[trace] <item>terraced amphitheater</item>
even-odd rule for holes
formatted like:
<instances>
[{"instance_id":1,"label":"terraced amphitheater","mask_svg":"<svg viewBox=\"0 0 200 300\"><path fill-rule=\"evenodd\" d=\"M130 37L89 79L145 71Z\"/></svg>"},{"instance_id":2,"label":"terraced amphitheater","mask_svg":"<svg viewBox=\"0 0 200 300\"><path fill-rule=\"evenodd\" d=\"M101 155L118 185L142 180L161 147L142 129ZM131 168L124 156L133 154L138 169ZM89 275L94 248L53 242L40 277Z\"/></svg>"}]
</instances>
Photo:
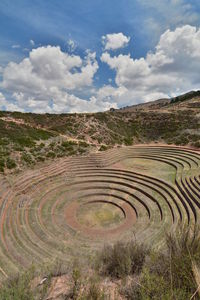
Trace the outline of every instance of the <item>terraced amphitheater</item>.
<instances>
[{"instance_id":1,"label":"terraced amphitheater","mask_svg":"<svg viewBox=\"0 0 200 300\"><path fill-rule=\"evenodd\" d=\"M200 210L200 153L192 149L172 146L139 145L127 147L116 148L100 153L93 153L87 156L63 158L40 169L27 171L20 175L13 177L12 183L2 178L0 186L0 226L1 230L0 251L0 280L29 267L33 263L41 263L51 261L57 258L64 262L78 256L87 257L106 242L113 242L117 240L128 240L134 237L138 240L159 248L164 242L163 235L168 230L174 230L179 223L194 225L199 222Z\"/></svg>"}]
</instances>

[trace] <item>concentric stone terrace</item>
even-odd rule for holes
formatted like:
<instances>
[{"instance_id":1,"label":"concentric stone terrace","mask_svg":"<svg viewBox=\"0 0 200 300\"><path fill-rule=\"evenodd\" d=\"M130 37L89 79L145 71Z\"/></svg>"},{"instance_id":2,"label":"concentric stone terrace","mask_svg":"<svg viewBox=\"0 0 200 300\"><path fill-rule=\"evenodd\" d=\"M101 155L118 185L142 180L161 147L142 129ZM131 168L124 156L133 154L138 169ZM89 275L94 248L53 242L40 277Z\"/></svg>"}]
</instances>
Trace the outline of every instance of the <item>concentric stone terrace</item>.
<instances>
[{"instance_id":1,"label":"concentric stone terrace","mask_svg":"<svg viewBox=\"0 0 200 300\"><path fill-rule=\"evenodd\" d=\"M77 157L62 159L38 170L32 170L17 176L12 184L2 178L0 189L0 223L1 229L0 252L0 280L11 274L28 267L33 263L41 263L58 258L62 261L66 261L75 256L88 256L95 249L99 248L106 241L126 240L136 236L137 239L158 247L163 241L164 231L175 228L179 222L194 225L199 222L200 204L200 153L191 149L166 146L134 146L136 147L116 148L102 153L92 154L86 157Z\"/></svg>"}]
</instances>

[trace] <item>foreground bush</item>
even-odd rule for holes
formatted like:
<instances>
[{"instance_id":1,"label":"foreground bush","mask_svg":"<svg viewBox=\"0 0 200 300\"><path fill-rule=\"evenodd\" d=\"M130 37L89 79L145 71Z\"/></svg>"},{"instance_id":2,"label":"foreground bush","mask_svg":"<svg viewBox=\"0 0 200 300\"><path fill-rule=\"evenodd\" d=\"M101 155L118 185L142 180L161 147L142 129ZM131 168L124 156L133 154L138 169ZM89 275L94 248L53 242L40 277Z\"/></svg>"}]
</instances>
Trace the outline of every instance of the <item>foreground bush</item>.
<instances>
[{"instance_id":1,"label":"foreground bush","mask_svg":"<svg viewBox=\"0 0 200 300\"><path fill-rule=\"evenodd\" d=\"M109 276L111 283L116 283L124 299L135 300L200 300L200 232L198 228L192 229L184 227L179 227L175 233L166 234L166 248L158 251L149 251L147 247L134 241L125 243L119 242L113 245L105 246L97 255L96 266L101 276L97 275L94 270L84 264L80 266L76 261L72 268L66 267L62 262L56 261L51 267L43 268L43 275L33 269L6 282L0 289L0 300L33 300L45 299L52 287L51 278L67 274L67 281L66 283L69 288L65 294L63 299L82 300L98 300L109 299L110 291L105 284L105 276ZM40 274L43 279L45 274L46 279L44 284L33 287L33 280Z\"/></svg>"},{"instance_id":2,"label":"foreground bush","mask_svg":"<svg viewBox=\"0 0 200 300\"><path fill-rule=\"evenodd\" d=\"M98 256L97 261L97 265L99 270L102 275L110 276L116 278L123 278L123 277L131 274L135 274L141 271L145 260L145 258L148 252L147 248L143 245L138 244L135 242L131 242L125 243L119 242L113 245L105 246Z\"/></svg>"},{"instance_id":3,"label":"foreground bush","mask_svg":"<svg viewBox=\"0 0 200 300\"><path fill-rule=\"evenodd\" d=\"M27 272L22 275L18 275L15 277L11 279L3 285L0 289L0 299L3 300L33 300L35 299L33 293L31 289L31 281L33 278L33 273L31 272Z\"/></svg>"},{"instance_id":4,"label":"foreground bush","mask_svg":"<svg viewBox=\"0 0 200 300\"><path fill-rule=\"evenodd\" d=\"M148 300L153 299L158 300L162 299L171 300L186 300L191 299L195 300L200 299L200 290L198 291L200 283L200 277L198 272L200 264L200 237L198 228L191 230L185 227L179 227L177 231L166 236L166 242L167 248L164 253L162 252L152 252L146 261L145 267L143 269L138 278L133 278L132 282L126 288L122 289L123 294L125 295L127 299L142 300Z\"/></svg>"}]
</instances>

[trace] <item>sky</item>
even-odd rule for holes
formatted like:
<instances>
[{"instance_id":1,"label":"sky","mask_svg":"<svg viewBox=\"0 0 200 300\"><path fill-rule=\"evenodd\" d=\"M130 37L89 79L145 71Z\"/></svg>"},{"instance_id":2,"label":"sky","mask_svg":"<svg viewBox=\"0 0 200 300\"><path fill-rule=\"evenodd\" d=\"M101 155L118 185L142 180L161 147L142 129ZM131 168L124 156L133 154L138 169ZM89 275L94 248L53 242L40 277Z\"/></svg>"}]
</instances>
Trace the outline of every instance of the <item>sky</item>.
<instances>
[{"instance_id":1,"label":"sky","mask_svg":"<svg viewBox=\"0 0 200 300\"><path fill-rule=\"evenodd\" d=\"M103 111L113 108L118 108L158 99L172 97L193 90L200 90L200 0L194 0L79 0L14 0L0 0L0 110L42 113L90 112Z\"/></svg>"}]
</instances>

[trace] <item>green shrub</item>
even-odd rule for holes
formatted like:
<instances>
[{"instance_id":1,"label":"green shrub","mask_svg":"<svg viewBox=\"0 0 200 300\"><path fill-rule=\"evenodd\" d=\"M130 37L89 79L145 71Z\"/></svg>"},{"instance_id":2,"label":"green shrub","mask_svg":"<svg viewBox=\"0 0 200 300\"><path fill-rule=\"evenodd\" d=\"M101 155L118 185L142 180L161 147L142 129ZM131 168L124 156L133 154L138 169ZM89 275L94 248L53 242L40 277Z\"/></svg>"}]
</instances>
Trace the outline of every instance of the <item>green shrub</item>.
<instances>
[{"instance_id":1,"label":"green shrub","mask_svg":"<svg viewBox=\"0 0 200 300\"><path fill-rule=\"evenodd\" d=\"M41 156L37 156L36 159L38 161L43 161L41 162L45 161L45 157Z\"/></svg>"},{"instance_id":2,"label":"green shrub","mask_svg":"<svg viewBox=\"0 0 200 300\"><path fill-rule=\"evenodd\" d=\"M167 234L168 259L170 262L170 268L172 276L173 283L173 287L180 288L184 289L190 293L193 293L197 287L194 279L193 264L194 262L200 265L200 233L199 228L192 229L185 227L180 227L175 234Z\"/></svg>"},{"instance_id":3,"label":"green shrub","mask_svg":"<svg viewBox=\"0 0 200 300\"><path fill-rule=\"evenodd\" d=\"M0 158L0 165L1 167L5 167L5 159L4 158Z\"/></svg>"},{"instance_id":4,"label":"green shrub","mask_svg":"<svg viewBox=\"0 0 200 300\"><path fill-rule=\"evenodd\" d=\"M193 265L195 264L200 265L200 246L199 231L196 227L193 231L189 228L183 227L178 227L177 231L174 233L167 234L166 238L167 250L163 253L159 251L158 253L153 252L149 258L140 276L139 284L136 288L134 285L126 289L126 293L133 294L129 299L163 299L186 300L190 299L197 289L199 284L195 281L195 277ZM198 293L192 299L199 299Z\"/></svg>"},{"instance_id":5,"label":"green shrub","mask_svg":"<svg viewBox=\"0 0 200 300\"><path fill-rule=\"evenodd\" d=\"M45 145L43 142L39 144L38 147L40 149L41 149L46 146Z\"/></svg>"},{"instance_id":6,"label":"green shrub","mask_svg":"<svg viewBox=\"0 0 200 300\"><path fill-rule=\"evenodd\" d=\"M188 294L182 289L171 289L170 286L169 282L165 280L164 276L155 274L156 273L150 273L149 269L144 268L138 283L138 279L132 281L129 285L124 287L121 289L121 293L127 298L125 299L134 300L153 300L151 299L158 300L188 300Z\"/></svg>"},{"instance_id":7,"label":"green shrub","mask_svg":"<svg viewBox=\"0 0 200 300\"><path fill-rule=\"evenodd\" d=\"M125 138L124 139L124 144L128 146L133 144L133 138L131 137L127 137Z\"/></svg>"},{"instance_id":8,"label":"green shrub","mask_svg":"<svg viewBox=\"0 0 200 300\"><path fill-rule=\"evenodd\" d=\"M31 290L31 279L33 279L32 273L28 272L24 273L26 274L16 276L15 278L11 279L8 281L1 287L0 292L0 299L5 300L33 300L35 299L32 291Z\"/></svg>"},{"instance_id":9,"label":"green shrub","mask_svg":"<svg viewBox=\"0 0 200 300\"><path fill-rule=\"evenodd\" d=\"M78 144L74 141L63 141L61 145L66 148L70 147L71 146L77 145Z\"/></svg>"},{"instance_id":10,"label":"green shrub","mask_svg":"<svg viewBox=\"0 0 200 300\"><path fill-rule=\"evenodd\" d=\"M16 167L16 163L15 162L12 158L8 157L6 161L6 165L8 169L12 169Z\"/></svg>"},{"instance_id":11,"label":"green shrub","mask_svg":"<svg viewBox=\"0 0 200 300\"><path fill-rule=\"evenodd\" d=\"M25 136L20 136L22 137L18 137L16 140L16 141L20 146L25 147L30 147L28 148L33 147L36 145L36 144L34 140L29 137Z\"/></svg>"},{"instance_id":12,"label":"green shrub","mask_svg":"<svg viewBox=\"0 0 200 300\"><path fill-rule=\"evenodd\" d=\"M55 158L56 154L54 153L56 152L50 151L46 154L46 157L51 158Z\"/></svg>"},{"instance_id":13,"label":"green shrub","mask_svg":"<svg viewBox=\"0 0 200 300\"><path fill-rule=\"evenodd\" d=\"M81 298L81 300L101 300L108 299L105 294L105 293L100 287L100 285L97 279L95 278L91 278L93 279L90 279L89 285L87 289L87 291L83 292L83 294Z\"/></svg>"},{"instance_id":14,"label":"green shrub","mask_svg":"<svg viewBox=\"0 0 200 300\"><path fill-rule=\"evenodd\" d=\"M69 299L79 299L79 295L82 287L83 282L82 281L82 275L80 267L77 262L75 262L73 268L72 272L71 281L72 286L71 287L71 296L70 294L71 298Z\"/></svg>"},{"instance_id":15,"label":"green shrub","mask_svg":"<svg viewBox=\"0 0 200 300\"><path fill-rule=\"evenodd\" d=\"M2 172L4 172L5 163L5 159L4 158L0 158L0 172L4 173Z\"/></svg>"},{"instance_id":16,"label":"green shrub","mask_svg":"<svg viewBox=\"0 0 200 300\"><path fill-rule=\"evenodd\" d=\"M81 141L80 140L79 145L80 147L84 147L85 148L89 146L89 144L85 142Z\"/></svg>"},{"instance_id":17,"label":"green shrub","mask_svg":"<svg viewBox=\"0 0 200 300\"><path fill-rule=\"evenodd\" d=\"M177 146L178 145L185 145L189 143L188 137L183 135L179 136L174 140L174 142Z\"/></svg>"},{"instance_id":18,"label":"green shrub","mask_svg":"<svg viewBox=\"0 0 200 300\"><path fill-rule=\"evenodd\" d=\"M79 154L87 153L85 152L88 151L84 148L79 148L78 150Z\"/></svg>"},{"instance_id":19,"label":"green shrub","mask_svg":"<svg viewBox=\"0 0 200 300\"><path fill-rule=\"evenodd\" d=\"M0 141L0 145L5 145L3 146L8 145L9 145L9 140L6 138L1 138Z\"/></svg>"},{"instance_id":20,"label":"green shrub","mask_svg":"<svg viewBox=\"0 0 200 300\"><path fill-rule=\"evenodd\" d=\"M22 146L18 144L14 144L13 149L15 151L20 151L20 152L24 150L23 146Z\"/></svg>"},{"instance_id":21,"label":"green shrub","mask_svg":"<svg viewBox=\"0 0 200 300\"><path fill-rule=\"evenodd\" d=\"M101 274L112 277L117 278L121 278L130 274L136 274L140 272L143 266L146 256L148 252L147 248L143 245L135 242L121 243L123 242L118 242L112 246L111 245L105 246L99 254L97 261L97 265L99 269Z\"/></svg>"},{"instance_id":22,"label":"green shrub","mask_svg":"<svg viewBox=\"0 0 200 300\"><path fill-rule=\"evenodd\" d=\"M28 153L24 152L23 154L22 152L21 159L27 163L28 164L32 164L33 163L32 156Z\"/></svg>"},{"instance_id":23,"label":"green shrub","mask_svg":"<svg viewBox=\"0 0 200 300\"><path fill-rule=\"evenodd\" d=\"M200 141L195 141L197 142L192 143L192 147L193 146L197 148L200 148Z\"/></svg>"},{"instance_id":24,"label":"green shrub","mask_svg":"<svg viewBox=\"0 0 200 300\"><path fill-rule=\"evenodd\" d=\"M101 145L101 148L100 146L99 151L105 151L109 148L105 145Z\"/></svg>"}]
</instances>

